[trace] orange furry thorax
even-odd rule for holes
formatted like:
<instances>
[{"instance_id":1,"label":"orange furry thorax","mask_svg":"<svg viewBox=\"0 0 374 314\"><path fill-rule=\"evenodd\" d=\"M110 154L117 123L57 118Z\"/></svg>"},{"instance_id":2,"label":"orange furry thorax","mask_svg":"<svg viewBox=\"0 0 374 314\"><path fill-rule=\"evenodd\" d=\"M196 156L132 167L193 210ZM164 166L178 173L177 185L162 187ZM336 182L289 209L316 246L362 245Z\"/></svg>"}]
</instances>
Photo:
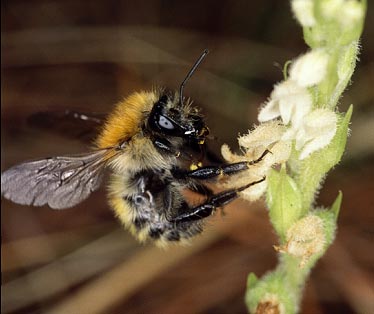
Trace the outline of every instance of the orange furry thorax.
<instances>
[{"instance_id":1,"label":"orange furry thorax","mask_svg":"<svg viewBox=\"0 0 374 314\"><path fill-rule=\"evenodd\" d=\"M99 135L96 141L96 146L100 149L116 146L121 142L129 139L140 131L142 121L145 115L151 110L153 105L158 99L158 92L136 92L127 97L116 105L114 109L108 116L100 134Z\"/></svg>"}]
</instances>

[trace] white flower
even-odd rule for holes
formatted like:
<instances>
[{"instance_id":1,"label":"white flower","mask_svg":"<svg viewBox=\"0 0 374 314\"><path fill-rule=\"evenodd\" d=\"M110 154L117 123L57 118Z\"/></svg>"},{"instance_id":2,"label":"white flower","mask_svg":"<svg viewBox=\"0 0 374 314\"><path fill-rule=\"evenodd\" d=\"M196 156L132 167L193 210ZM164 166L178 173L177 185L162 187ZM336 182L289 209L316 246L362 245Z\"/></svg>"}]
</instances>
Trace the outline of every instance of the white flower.
<instances>
[{"instance_id":1,"label":"white flower","mask_svg":"<svg viewBox=\"0 0 374 314\"><path fill-rule=\"evenodd\" d=\"M261 124L247 134L239 137L238 142L240 146L246 153L247 160L258 158L267 149L272 151L263 158L263 165L270 168L272 165L286 162L290 156L291 150L291 146L290 141L283 140L283 136L286 130L286 127L277 121L272 121Z\"/></svg>"},{"instance_id":2,"label":"white flower","mask_svg":"<svg viewBox=\"0 0 374 314\"><path fill-rule=\"evenodd\" d=\"M297 19L300 23L302 26L309 27L314 26L316 22L313 11L314 9L314 4L312 0L295 0L293 1L292 2L292 9Z\"/></svg>"},{"instance_id":3,"label":"white flower","mask_svg":"<svg viewBox=\"0 0 374 314\"><path fill-rule=\"evenodd\" d=\"M258 121L263 122L268 121L276 118L280 116L284 124L287 125L290 121L296 127L300 124L304 116L311 110L312 104L312 97L306 88L298 85L294 80L286 80L275 86L273 92L271 93L270 100L262 107L258 116Z\"/></svg>"},{"instance_id":4,"label":"white flower","mask_svg":"<svg viewBox=\"0 0 374 314\"><path fill-rule=\"evenodd\" d=\"M252 131L245 135L239 137L238 141L241 148L244 153L243 155L234 154L226 144L221 147L221 152L226 161L232 163L246 161L250 163L263 155L263 158L258 162L250 165L248 170L236 175L230 177L224 186L234 188L246 185L250 182L257 181L266 175L273 165L283 163L287 161L291 152L291 141L282 140L286 127L277 121L272 121L261 124ZM267 182L263 181L241 192L243 198L252 201L259 199L265 193L267 186ZM265 150L271 151L264 155Z\"/></svg>"},{"instance_id":5,"label":"white flower","mask_svg":"<svg viewBox=\"0 0 374 314\"><path fill-rule=\"evenodd\" d=\"M328 62L328 54L322 49L317 49L311 51L296 59L293 63L290 70L290 79L297 82L298 85L304 87L309 87L317 84L321 82L324 78L326 74Z\"/></svg>"},{"instance_id":6,"label":"white flower","mask_svg":"<svg viewBox=\"0 0 374 314\"><path fill-rule=\"evenodd\" d=\"M304 159L314 152L328 145L335 134L336 130L337 117L335 113L326 109L318 109L311 112L313 102L312 97L307 88L321 82L324 78L326 74L328 62L328 55L323 49L314 50L298 58L293 64L290 70L290 75L289 79L275 86L269 100L261 109L258 118L260 122L268 121L280 117L285 125L289 125L287 131L283 132L282 140L287 141L296 140L296 149L301 151L299 158Z\"/></svg>"},{"instance_id":7,"label":"white flower","mask_svg":"<svg viewBox=\"0 0 374 314\"><path fill-rule=\"evenodd\" d=\"M337 118L336 114L332 111L325 109L316 109L307 115L304 120L302 125L295 132L296 145L295 146L296 150L301 150L299 158L300 160L304 159L314 152L321 149L329 144L333 138L336 132L337 126Z\"/></svg>"}]
</instances>

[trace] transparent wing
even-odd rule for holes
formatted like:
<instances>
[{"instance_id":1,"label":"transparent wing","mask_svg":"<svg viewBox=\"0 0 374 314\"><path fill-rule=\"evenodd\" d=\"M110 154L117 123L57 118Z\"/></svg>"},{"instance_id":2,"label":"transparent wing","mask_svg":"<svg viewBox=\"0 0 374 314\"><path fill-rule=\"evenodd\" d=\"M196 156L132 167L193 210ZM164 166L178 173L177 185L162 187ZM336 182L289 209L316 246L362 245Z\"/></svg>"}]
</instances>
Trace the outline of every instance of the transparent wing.
<instances>
[{"instance_id":1,"label":"transparent wing","mask_svg":"<svg viewBox=\"0 0 374 314\"><path fill-rule=\"evenodd\" d=\"M17 204L40 206L47 204L52 208L57 209L69 208L79 203L84 200L94 191L98 189L101 183L106 162L113 154L113 150L109 149L106 149L86 154L73 156L59 157L54 157L23 163L15 166L7 170L1 174L1 195Z\"/></svg>"}]
</instances>

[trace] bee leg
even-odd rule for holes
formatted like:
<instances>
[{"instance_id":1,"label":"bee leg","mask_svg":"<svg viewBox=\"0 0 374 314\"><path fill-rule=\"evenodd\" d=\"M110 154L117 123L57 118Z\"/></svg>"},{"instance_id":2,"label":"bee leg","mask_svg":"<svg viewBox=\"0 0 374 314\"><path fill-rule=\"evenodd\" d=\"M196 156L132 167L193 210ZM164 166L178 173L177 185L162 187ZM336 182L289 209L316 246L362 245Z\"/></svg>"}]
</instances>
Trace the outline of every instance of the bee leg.
<instances>
[{"instance_id":1,"label":"bee leg","mask_svg":"<svg viewBox=\"0 0 374 314\"><path fill-rule=\"evenodd\" d=\"M202 180L206 180L214 178L224 174L229 175L248 169L248 162L239 162L235 163L221 166L205 166L191 171L178 168L174 168L172 171L174 178L180 180L195 179Z\"/></svg>"},{"instance_id":2,"label":"bee leg","mask_svg":"<svg viewBox=\"0 0 374 314\"><path fill-rule=\"evenodd\" d=\"M176 223L180 223L193 221L200 220L209 216L214 213L215 210L219 207L221 207L233 201L238 197L240 192L254 185L264 181L265 177L257 181L248 184L239 188L227 190L220 193L216 194L211 197L204 203L200 205L190 209L186 212L179 215L171 220Z\"/></svg>"},{"instance_id":3,"label":"bee leg","mask_svg":"<svg viewBox=\"0 0 374 314\"><path fill-rule=\"evenodd\" d=\"M258 159L248 162L239 162L225 165L221 166L207 166L199 168L195 170L190 171L186 171L179 169L174 169L173 173L175 178L180 179L186 177L195 179L204 180L210 179L222 175L231 175L239 172L248 169L248 167L261 161L268 153L272 153L267 148L263 153Z\"/></svg>"},{"instance_id":4,"label":"bee leg","mask_svg":"<svg viewBox=\"0 0 374 314\"><path fill-rule=\"evenodd\" d=\"M214 178L221 175L230 175L248 169L248 162L237 162L239 163L235 163L221 166L208 166L202 167L198 169L186 172L185 171L185 176L189 177L190 178L204 180Z\"/></svg>"},{"instance_id":5,"label":"bee leg","mask_svg":"<svg viewBox=\"0 0 374 314\"><path fill-rule=\"evenodd\" d=\"M268 153L272 153L271 154L273 153L268 149L265 149L261 156L255 160L249 162L249 165L252 165L257 163L263 160L263 159Z\"/></svg>"}]
</instances>

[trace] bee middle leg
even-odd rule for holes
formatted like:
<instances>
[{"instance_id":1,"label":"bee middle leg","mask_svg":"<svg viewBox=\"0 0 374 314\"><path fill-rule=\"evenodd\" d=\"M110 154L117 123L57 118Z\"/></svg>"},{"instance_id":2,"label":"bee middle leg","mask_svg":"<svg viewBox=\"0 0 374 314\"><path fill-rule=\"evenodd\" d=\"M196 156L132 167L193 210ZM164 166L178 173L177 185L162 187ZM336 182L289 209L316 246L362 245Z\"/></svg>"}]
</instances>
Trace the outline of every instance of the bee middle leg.
<instances>
[{"instance_id":1,"label":"bee middle leg","mask_svg":"<svg viewBox=\"0 0 374 314\"><path fill-rule=\"evenodd\" d=\"M214 213L217 208L226 205L234 200L238 197L240 192L254 185L264 181L265 177L257 181L252 182L244 186L234 189L227 190L217 194L213 194L207 201L202 204L192 208L188 208L185 212L178 215L177 217L173 217L172 222L179 223L195 221L200 220L209 216Z\"/></svg>"},{"instance_id":2,"label":"bee middle leg","mask_svg":"<svg viewBox=\"0 0 374 314\"><path fill-rule=\"evenodd\" d=\"M177 168L173 170L173 174L175 178L180 179L185 178L189 178L203 180L208 180L217 177L221 175L231 175L248 169L250 166L262 161L265 156L269 153L272 153L267 148L263 153L258 159L248 162L247 161L228 164L220 166L207 166L199 168L195 170L188 171Z\"/></svg>"}]
</instances>

